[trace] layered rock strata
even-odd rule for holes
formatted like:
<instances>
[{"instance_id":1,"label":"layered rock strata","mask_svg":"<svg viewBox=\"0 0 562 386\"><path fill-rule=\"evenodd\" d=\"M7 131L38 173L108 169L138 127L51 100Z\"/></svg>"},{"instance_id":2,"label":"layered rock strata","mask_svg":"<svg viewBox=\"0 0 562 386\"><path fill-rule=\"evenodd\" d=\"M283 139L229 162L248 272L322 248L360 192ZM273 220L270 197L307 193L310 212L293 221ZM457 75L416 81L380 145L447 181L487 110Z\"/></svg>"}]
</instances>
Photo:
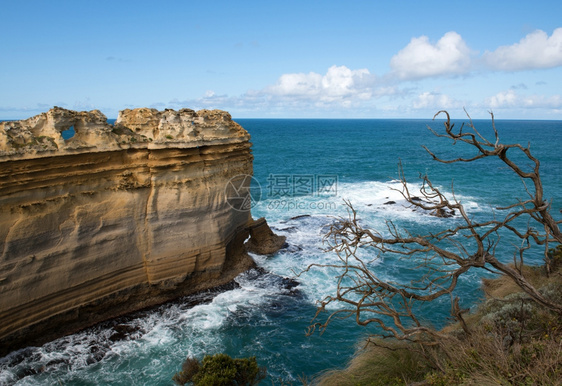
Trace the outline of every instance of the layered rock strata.
<instances>
[{"instance_id":1,"label":"layered rock strata","mask_svg":"<svg viewBox=\"0 0 562 386\"><path fill-rule=\"evenodd\" d=\"M236 210L229 205L224 194L226 184L234 176L252 173L252 158L248 133L224 111L212 111L135 109L122 111L114 125L108 124L105 116L99 111L77 112L59 108L54 109L26 120L0 123L0 355L23 345L44 341L124 313L163 302L181 295L223 284L253 265L243 245L249 233L247 226L251 219L249 212ZM60 133L73 130L73 137L65 140Z\"/></svg>"}]
</instances>

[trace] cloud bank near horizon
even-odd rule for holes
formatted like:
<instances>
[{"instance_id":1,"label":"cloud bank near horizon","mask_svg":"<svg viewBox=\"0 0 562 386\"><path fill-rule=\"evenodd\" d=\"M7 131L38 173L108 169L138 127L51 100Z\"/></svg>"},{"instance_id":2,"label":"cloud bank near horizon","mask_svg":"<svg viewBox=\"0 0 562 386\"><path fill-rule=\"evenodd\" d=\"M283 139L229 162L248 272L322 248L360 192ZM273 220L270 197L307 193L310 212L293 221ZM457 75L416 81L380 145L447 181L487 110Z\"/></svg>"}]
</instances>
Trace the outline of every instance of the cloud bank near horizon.
<instances>
[{"instance_id":1,"label":"cloud bank near horizon","mask_svg":"<svg viewBox=\"0 0 562 386\"><path fill-rule=\"evenodd\" d=\"M475 77L484 74L538 70L562 66L562 28L556 28L550 37L546 32L539 30L530 33L516 43L480 54L469 47L460 34L454 31L446 32L437 42L431 42L427 36L414 37L408 44L389 60L390 72L379 76L371 73L367 68L353 69L343 65L333 65L323 74L314 72L282 74L274 84L233 97L209 95L193 100L184 101L200 106L207 107L215 105L249 106L253 103L260 107L301 109L362 108L374 106L386 98L385 103L380 103L380 108L389 110L388 100L396 101L408 96L413 100L408 106L398 106L396 110L407 109L475 108L488 109L517 108L532 109L544 108L562 110L562 95L522 95L527 85L521 84L488 96L479 101L464 101L436 90L425 90L419 84L428 79L447 79Z\"/></svg>"},{"instance_id":2,"label":"cloud bank near horizon","mask_svg":"<svg viewBox=\"0 0 562 386\"><path fill-rule=\"evenodd\" d=\"M447 32L436 41L432 41L426 36L413 37L408 44L389 59L387 72L383 74L372 74L368 68L353 69L343 64L335 64L328 68L325 73L307 72L281 74L275 82L257 90L249 90L240 95L217 94L214 90L209 90L199 98L174 99L167 102L155 101L149 106L157 108L179 108L189 106L193 108L216 108L250 114L256 111L268 111L273 116L281 116L289 112L294 115L322 114L331 112L360 111L407 112L411 115L417 112L439 109L479 109L485 111L492 109L549 109L554 112L562 113L562 94L543 95L536 92L539 82L535 83L535 90L528 90L527 84L520 84L498 91L493 95L484 95L477 100L453 94L442 87L442 83L488 76L488 77L525 71L543 71L562 66L562 28L556 28L550 36L544 31L538 29L526 35L518 42L480 53L470 48L461 35L454 31ZM0 111L35 111L37 107L14 109L0 106ZM67 106L74 109L79 106Z\"/></svg>"},{"instance_id":3,"label":"cloud bank near horizon","mask_svg":"<svg viewBox=\"0 0 562 386\"><path fill-rule=\"evenodd\" d=\"M426 90L421 84L424 80L467 78L487 74L547 69L562 66L562 28L557 28L550 37L541 29L530 33L518 42L508 46L502 46L493 51L487 51L481 54L471 49L459 34L454 31L446 32L437 42L431 42L427 36L414 37L408 44L390 59L390 71L380 76L371 73L367 68L353 69L343 65L332 65L323 75L315 72L282 74L274 84L233 97L217 96L212 93L195 100L183 101L203 107L218 106L255 106L259 108L309 110L344 108L366 108L375 106L383 110L392 110L390 101L397 102L395 110L421 110L461 108L498 109L509 108L536 109L540 108L562 110L562 95L523 95L528 86L521 84L485 97L480 101L468 101L459 99L437 90ZM402 102L407 97L411 98L409 104Z\"/></svg>"}]
</instances>

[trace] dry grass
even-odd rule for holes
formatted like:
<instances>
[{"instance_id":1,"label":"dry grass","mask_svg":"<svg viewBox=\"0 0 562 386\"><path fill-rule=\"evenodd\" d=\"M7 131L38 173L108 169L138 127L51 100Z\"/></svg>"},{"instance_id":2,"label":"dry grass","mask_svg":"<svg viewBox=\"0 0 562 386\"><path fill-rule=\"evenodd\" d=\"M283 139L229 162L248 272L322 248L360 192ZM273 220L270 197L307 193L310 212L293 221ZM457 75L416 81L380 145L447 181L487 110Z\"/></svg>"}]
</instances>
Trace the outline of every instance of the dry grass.
<instances>
[{"instance_id":1,"label":"dry grass","mask_svg":"<svg viewBox=\"0 0 562 386\"><path fill-rule=\"evenodd\" d=\"M461 339L454 339L443 344L437 353L443 370L433 372L426 377L427 382L432 385L469 384L491 384L536 385L562 385L562 336L557 336L531 340L521 343L506 344L505 338L493 332L489 332L484 328L474 330L472 336Z\"/></svg>"},{"instance_id":2,"label":"dry grass","mask_svg":"<svg viewBox=\"0 0 562 386\"><path fill-rule=\"evenodd\" d=\"M380 343L391 348L390 349L373 345L370 345L360 351L353 357L348 366L342 370L333 370L326 372L314 380L313 385L330 386L345 386L368 385L378 386L387 385L401 385L424 380L425 375L430 369L425 359L418 353L407 348L406 344L396 342L390 343L386 341Z\"/></svg>"},{"instance_id":3,"label":"dry grass","mask_svg":"<svg viewBox=\"0 0 562 386\"><path fill-rule=\"evenodd\" d=\"M392 385L436 385L440 386L453 385L562 385L562 334L546 335L539 339L533 338L521 343L508 343L505 337L495 331L490 331L486 324L472 331L471 337L463 336L445 341L433 351L433 361L429 361L417 352L406 349L404 345L394 345L394 351L372 346L358 353L345 369L325 372L312 383L323 386Z\"/></svg>"},{"instance_id":4,"label":"dry grass","mask_svg":"<svg viewBox=\"0 0 562 386\"><path fill-rule=\"evenodd\" d=\"M513 280L506 276L501 276L491 279L483 279L482 281L484 293L489 297L496 298L503 298L511 294L521 292L520 288ZM547 279L544 274L544 269L541 267L522 266L521 272L526 279L534 286L539 287L545 284L544 281Z\"/></svg>"},{"instance_id":5,"label":"dry grass","mask_svg":"<svg viewBox=\"0 0 562 386\"><path fill-rule=\"evenodd\" d=\"M315 380L312 384L327 385L405 385L409 384L430 385L562 385L562 322L561 318L533 302L510 278L502 277L484 280L483 285L487 298L474 314L464 315L471 332L468 336L457 323L450 325L440 331L450 336L433 349L427 359L416 351L414 346L396 342L391 344L392 350L371 346L359 352L345 369L327 372ZM522 271L527 279L546 297L557 303L562 303L562 263L557 262L555 271L547 277L543 268L523 266ZM558 248L557 256L562 262L562 248Z\"/></svg>"}]
</instances>

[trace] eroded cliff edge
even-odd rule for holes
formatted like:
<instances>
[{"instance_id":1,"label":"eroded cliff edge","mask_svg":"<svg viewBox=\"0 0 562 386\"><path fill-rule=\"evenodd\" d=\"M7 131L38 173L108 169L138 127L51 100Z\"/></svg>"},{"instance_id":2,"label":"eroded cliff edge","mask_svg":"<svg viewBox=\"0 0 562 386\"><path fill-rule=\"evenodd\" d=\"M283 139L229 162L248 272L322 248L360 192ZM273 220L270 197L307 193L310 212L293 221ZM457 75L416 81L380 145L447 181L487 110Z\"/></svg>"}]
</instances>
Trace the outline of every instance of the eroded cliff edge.
<instances>
[{"instance_id":1,"label":"eroded cliff edge","mask_svg":"<svg viewBox=\"0 0 562 386\"><path fill-rule=\"evenodd\" d=\"M77 112L55 107L46 113L22 121L0 122L0 355L25 344L44 341L118 315L162 302L179 296L226 283L254 264L242 245L248 235L249 211L240 211L231 207L225 197L225 184L234 176L253 173L250 135L224 111L212 111L135 109L122 111L114 125L108 124L105 116L99 111ZM74 129L74 136L66 141L60 134L67 129Z\"/></svg>"}]
</instances>

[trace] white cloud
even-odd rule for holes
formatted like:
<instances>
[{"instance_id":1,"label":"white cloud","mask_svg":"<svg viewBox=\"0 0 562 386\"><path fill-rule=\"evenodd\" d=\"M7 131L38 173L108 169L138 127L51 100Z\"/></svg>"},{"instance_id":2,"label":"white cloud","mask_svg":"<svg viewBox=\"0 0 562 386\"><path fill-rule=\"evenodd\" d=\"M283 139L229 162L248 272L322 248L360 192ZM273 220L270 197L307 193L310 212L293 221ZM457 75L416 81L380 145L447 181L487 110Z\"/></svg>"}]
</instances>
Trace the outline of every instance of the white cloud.
<instances>
[{"instance_id":1,"label":"white cloud","mask_svg":"<svg viewBox=\"0 0 562 386\"><path fill-rule=\"evenodd\" d=\"M456 78L453 84L444 84L441 79L436 90L447 89L447 95L437 91L414 90L420 85L405 82L427 78L466 74L475 68L478 59L459 34L453 31L445 33L437 42L430 42L427 36L413 38L409 44L392 57L390 64L392 69L391 73L378 77L365 68L351 69L344 65L329 67L325 73L309 72L282 74L276 82L260 89L250 90L242 94L230 96L210 90L198 98L180 101L175 99L167 104L175 108L188 106L192 108L217 108L235 112L242 116L252 116L261 111L267 115L290 116L318 116L375 115L381 113L401 112L415 116L425 116L427 112L445 109L477 108L486 111L490 109L503 109L516 117L532 109L535 115L542 114L541 109L554 111L559 115L562 108L562 96L529 95L533 88L525 83L526 79L511 80L501 88L492 91L487 95L492 95L503 88L507 89L485 99L474 100L462 88L464 79ZM479 59L485 61L502 52L509 52L513 55L525 53L530 41L534 41L537 46L543 45L541 62L546 63L546 58L552 59L555 55L543 47L556 45L558 40L562 40L562 28L558 28L549 39L539 31L529 35L519 43L509 47L501 47L492 53L488 53ZM482 88L487 87L489 82L485 79ZM404 88L405 83L414 88ZM471 80L477 81L476 74ZM473 84L467 89L476 88ZM488 67L480 70L492 69Z\"/></svg>"},{"instance_id":2,"label":"white cloud","mask_svg":"<svg viewBox=\"0 0 562 386\"><path fill-rule=\"evenodd\" d=\"M504 91L500 92L493 96L487 99L486 103L492 108L513 107L515 106L519 98L514 90Z\"/></svg>"},{"instance_id":3,"label":"white cloud","mask_svg":"<svg viewBox=\"0 0 562 386\"><path fill-rule=\"evenodd\" d=\"M532 69L539 68L549 68L562 66L562 28L556 28L549 38L547 33L541 30L534 31L526 36L517 43L509 46L502 46L491 52L486 52L483 56L485 63L493 69L511 71Z\"/></svg>"},{"instance_id":4,"label":"white cloud","mask_svg":"<svg viewBox=\"0 0 562 386\"><path fill-rule=\"evenodd\" d=\"M424 92L418 95L416 99L413 102L413 107L417 109L449 109L459 107L459 103L447 95L433 92Z\"/></svg>"},{"instance_id":5,"label":"white cloud","mask_svg":"<svg viewBox=\"0 0 562 386\"><path fill-rule=\"evenodd\" d=\"M435 44L431 44L427 36L422 36L417 38L413 38L408 45L391 58L390 64L393 74L399 78L404 80L447 75L456 75L465 73L470 69L471 63L471 51L458 33L452 31L447 33Z\"/></svg>"},{"instance_id":6,"label":"white cloud","mask_svg":"<svg viewBox=\"0 0 562 386\"><path fill-rule=\"evenodd\" d=\"M268 87L268 89L272 94L288 96L306 96L317 95L320 90L322 82L322 75L313 72L307 74L301 73L285 74L281 76L275 85Z\"/></svg>"},{"instance_id":7,"label":"white cloud","mask_svg":"<svg viewBox=\"0 0 562 386\"><path fill-rule=\"evenodd\" d=\"M502 91L491 97L486 99L486 103L491 109L514 108L523 108L528 109L537 108L558 109L562 109L562 95L556 95L549 96L539 95L520 95L515 90L511 89L512 90Z\"/></svg>"},{"instance_id":8,"label":"white cloud","mask_svg":"<svg viewBox=\"0 0 562 386\"><path fill-rule=\"evenodd\" d=\"M322 91L326 93L328 97L340 97L344 96L355 95L361 98L370 97L369 92L364 90L363 77L370 74L367 69L351 70L344 66L331 66L326 74L322 79Z\"/></svg>"},{"instance_id":9,"label":"white cloud","mask_svg":"<svg viewBox=\"0 0 562 386\"><path fill-rule=\"evenodd\" d=\"M395 98L404 95L405 91L394 85L379 85L375 76L366 69L351 69L345 66L338 66L334 65L327 69L325 75L313 72L305 73L290 73L281 75L275 83L258 90L250 90L239 96L218 95L212 91L208 91L199 98L181 100L175 99L166 104L175 109L187 106L196 110L202 108L212 109L217 108L232 111L242 111L242 114L251 114L256 111L268 111L267 115L277 114L290 116L295 114L303 116L331 114L337 116L343 116L351 112L359 114L375 109L374 102L383 98L388 97Z\"/></svg>"},{"instance_id":10,"label":"white cloud","mask_svg":"<svg viewBox=\"0 0 562 386\"><path fill-rule=\"evenodd\" d=\"M373 78L367 69L352 70L344 66L334 66L328 69L325 75L312 72L307 74L301 73L284 74L278 79L277 83L264 89L265 93L284 98L289 97L301 99L315 98L317 101L328 102L336 102L349 103L350 100L357 99L368 99L372 96L370 85Z\"/></svg>"}]
</instances>

